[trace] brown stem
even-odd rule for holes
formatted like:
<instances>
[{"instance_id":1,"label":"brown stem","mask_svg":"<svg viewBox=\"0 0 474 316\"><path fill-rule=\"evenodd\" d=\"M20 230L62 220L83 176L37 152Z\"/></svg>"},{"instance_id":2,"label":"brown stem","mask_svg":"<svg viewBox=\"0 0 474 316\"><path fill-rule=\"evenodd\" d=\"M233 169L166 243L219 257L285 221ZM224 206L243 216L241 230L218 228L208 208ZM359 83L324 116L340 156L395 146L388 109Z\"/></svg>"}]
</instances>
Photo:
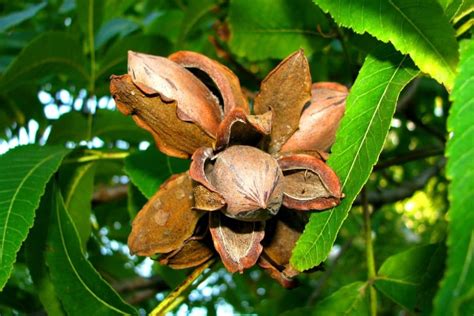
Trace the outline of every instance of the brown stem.
<instances>
[{"instance_id":1,"label":"brown stem","mask_svg":"<svg viewBox=\"0 0 474 316\"><path fill-rule=\"evenodd\" d=\"M398 165L410 162L412 161L424 159L429 157L443 155L445 149L433 148L428 149L422 149L414 151L409 152L395 157L389 158L376 164L374 167L374 171L384 169L394 165Z\"/></svg>"}]
</instances>

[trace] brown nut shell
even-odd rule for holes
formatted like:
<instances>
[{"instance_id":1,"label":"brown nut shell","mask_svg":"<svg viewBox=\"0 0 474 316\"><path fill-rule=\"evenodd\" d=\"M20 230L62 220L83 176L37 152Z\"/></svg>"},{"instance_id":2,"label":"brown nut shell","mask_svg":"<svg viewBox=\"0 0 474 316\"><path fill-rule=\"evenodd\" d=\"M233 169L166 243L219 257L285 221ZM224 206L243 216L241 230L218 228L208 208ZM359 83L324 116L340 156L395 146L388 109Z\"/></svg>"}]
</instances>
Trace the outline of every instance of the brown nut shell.
<instances>
[{"instance_id":1,"label":"brown nut shell","mask_svg":"<svg viewBox=\"0 0 474 316\"><path fill-rule=\"evenodd\" d=\"M119 110L126 115L131 115L137 124L151 133L159 150L168 155L180 158L189 158L196 149L202 146L212 146L214 139L193 123L183 121L179 119L176 113L176 102L164 102L159 95L147 95L135 86L129 75L111 76L110 90Z\"/></svg>"},{"instance_id":2,"label":"brown nut shell","mask_svg":"<svg viewBox=\"0 0 474 316\"><path fill-rule=\"evenodd\" d=\"M128 245L132 254L144 256L150 256L160 253L168 253L182 248L185 242L192 236L199 219L204 213L193 209L193 204L192 181L187 172L178 175L174 175L163 184L158 191L145 205L132 222L132 230L128 239Z\"/></svg>"},{"instance_id":3,"label":"brown nut shell","mask_svg":"<svg viewBox=\"0 0 474 316\"><path fill-rule=\"evenodd\" d=\"M128 58L128 73L131 77L134 83L147 94L154 94L158 93L164 101L176 101L177 107L177 115L181 120L195 123L211 136L215 137L220 122L223 116L218 100L206 86L190 72L183 67L168 59L163 57L156 56L129 51Z\"/></svg>"},{"instance_id":4,"label":"brown nut shell","mask_svg":"<svg viewBox=\"0 0 474 316\"><path fill-rule=\"evenodd\" d=\"M224 215L243 221L258 221L265 220L277 213L281 205L283 193L282 172L274 158L268 154L256 148L248 146L236 145L228 148L216 156L214 167L208 176L214 186L223 197L226 202L227 206L223 211Z\"/></svg>"},{"instance_id":5,"label":"brown nut shell","mask_svg":"<svg viewBox=\"0 0 474 316\"><path fill-rule=\"evenodd\" d=\"M222 97L223 101L224 114L226 115L235 108L238 108L249 114L249 108L248 103L241 89L238 77L228 68L220 63L201 54L189 51L179 51L167 57L171 60L185 68L196 68L207 74L213 81L217 87Z\"/></svg>"},{"instance_id":6,"label":"brown nut shell","mask_svg":"<svg viewBox=\"0 0 474 316\"><path fill-rule=\"evenodd\" d=\"M312 90L311 103L302 113L298 129L288 140L282 147L280 151L285 152L299 150L314 150L327 151L334 142L339 123L343 116L345 111L345 103L348 93L347 88L341 84L330 82L320 82L312 85Z\"/></svg>"},{"instance_id":7,"label":"brown nut shell","mask_svg":"<svg viewBox=\"0 0 474 316\"><path fill-rule=\"evenodd\" d=\"M295 154L282 157L277 160L284 174L284 194L283 203L287 208L304 211L309 210L324 210L338 205L342 196L341 188L339 180L334 171L320 159L310 155L304 154Z\"/></svg>"},{"instance_id":8,"label":"brown nut shell","mask_svg":"<svg viewBox=\"0 0 474 316\"><path fill-rule=\"evenodd\" d=\"M246 269L252 267L257 261L263 249L260 243L264 237L264 222L243 222L231 219L218 212L213 212L209 214L210 218L210 229L215 249L219 254L226 269L232 273L239 271L241 273Z\"/></svg>"}]
</instances>

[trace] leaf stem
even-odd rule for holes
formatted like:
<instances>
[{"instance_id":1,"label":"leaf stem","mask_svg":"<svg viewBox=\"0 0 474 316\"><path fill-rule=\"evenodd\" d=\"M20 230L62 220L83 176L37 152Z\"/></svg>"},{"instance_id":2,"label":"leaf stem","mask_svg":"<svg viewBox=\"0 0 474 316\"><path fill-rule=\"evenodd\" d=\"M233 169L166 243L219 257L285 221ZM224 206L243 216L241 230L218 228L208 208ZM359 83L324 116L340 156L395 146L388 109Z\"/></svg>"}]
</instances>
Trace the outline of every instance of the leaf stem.
<instances>
[{"instance_id":1,"label":"leaf stem","mask_svg":"<svg viewBox=\"0 0 474 316\"><path fill-rule=\"evenodd\" d=\"M369 289L370 311L371 316L377 316L377 294L375 289L373 283L376 277L374 254L373 248L372 237L371 220L366 188L364 187L361 192L362 205L363 209L364 223L364 230L366 249L366 256L368 277Z\"/></svg>"},{"instance_id":2,"label":"leaf stem","mask_svg":"<svg viewBox=\"0 0 474 316\"><path fill-rule=\"evenodd\" d=\"M207 262L196 268L186 279L165 298L156 308L151 311L150 316L160 315L164 315L165 313L169 311L183 300L182 295L194 282L199 276L215 262L215 259L212 259Z\"/></svg>"},{"instance_id":3,"label":"leaf stem","mask_svg":"<svg viewBox=\"0 0 474 316\"><path fill-rule=\"evenodd\" d=\"M93 161L100 160L106 160L123 159L130 155L130 153L128 152L117 152L111 153L95 151L95 153L90 155L83 156L75 158L65 159L64 162L65 164L70 163L80 163Z\"/></svg>"},{"instance_id":4,"label":"leaf stem","mask_svg":"<svg viewBox=\"0 0 474 316\"><path fill-rule=\"evenodd\" d=\"M90 53L90 67L89 90L89 100L93 100L95 93L95 59L94 31L94 0L88 0L88 37ZM93 115L89 107L87 112L88 118L87 122L88 124L88 139L92 141L92 135ZM86 102L86 104L90 102Z\"/></svg>"}]
</instances>

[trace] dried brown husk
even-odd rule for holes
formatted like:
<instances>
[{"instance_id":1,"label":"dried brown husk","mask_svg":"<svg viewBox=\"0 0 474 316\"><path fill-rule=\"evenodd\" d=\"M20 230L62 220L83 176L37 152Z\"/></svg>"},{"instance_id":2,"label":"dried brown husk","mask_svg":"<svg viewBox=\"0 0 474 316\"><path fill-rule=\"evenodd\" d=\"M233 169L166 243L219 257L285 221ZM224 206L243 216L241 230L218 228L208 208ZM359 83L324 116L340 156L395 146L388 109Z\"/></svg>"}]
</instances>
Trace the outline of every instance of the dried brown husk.
<instances>
[{"instance_id":1,"label":"dried brown husk","mask_svg":"<svg viewBox=\"0 0 474 316\"><path fill-rule=\"evenodd\" d=\"M301 114L304 107L310 100L311 96L311 77L308 63L303 50L299 50L282 61L263 81L261 85L260 91L256 97L254 107L255 114L263 114L271 110L273 114L271 137L269 145L269 152L274 153L278 152L283 144L289 139L298 128Z\"/></svg>"},{"instance_id":2,"label":"dried brown husk","mask_svg":"<svg viewBox=\"0 0 474 316\"><path fill-rule=\"evenodd\" d=\"M199 219L205 213L193 209L194 201L193 202L192 181L187 172L171 177L168 181L163 184L158 191L145 205L132 222L132 230L128 239L128 243L131 253L143 256L151 256L160 253L168 253L182 248L184 244L193 234Z\"/></svg>"},{"instance_id":3,"label":"dried brown husk","mask_svg":"<svg viewBox=\"0 0 474 316\"><path fill-rule=\"evenodd\" d=\"M238 271L242 273L246 269L252 267L257 261L263 249L261 242L264 237L264 230L265 222L243 222L232 219L218 212L212 212L209 214L210 222L210 229L215 249L219 254L225 267L229 272L233 273Z\"/></svg>"},{"instance_id":4,"label":"dried brown husk","mask_svg":"<svg viewBox=\"0 0 474 316\"><path fill-rule=\"evenodd\" d=\"M151 133L155 140L157 147L164 153L171 156L182 158L189 158L196 149L203 146L212 146L214 139L193 123L183 121L179 119L176 113L176 102L164 102L159 95L146 95L139 89L135 85L128 74L121 76L111 76L110 91L116 102L118 108L124 115L131 115L137 124Z\"/></svg>"},{"instance_id":5,"label":"dried brown husk","mask_svg":"<svg viewBox=\"0 0 474 316\"><path fill-rule=\"evenodd\" d=\"M203 185L195 181L193 181L194 204L194 208L205 211L216 211L222 209L225 205L225 201L219 194L208 189Z\"/></svg>"},{"instance_id":6,"label":"dried brown husk","mask_svg":"<svg viewBox=\"0 0 474 316\"><path fill-rule=\"evenodd\" d=\"M168 59L163 57L144 54L129 51L128 58L128 73L131 77L133 82L144 92L152 95L158 93L164 101L176 101L177 107L177 115L181 120L195 123L211 136L215 137L219 124L223 117L222 111L217 98L203 83L190 72L183 67Z\"/></svg>"},{"instance_id":7,"label":"dried brown husk","mask_svg":"<svg viewBox=\"0 0 474 316\"><path fill-rule=\"evenodd\" d=\"M348 92L347 88L340 84L332 82L321 82L313 84L312 89L311 103L302 113L298 129L288 140L282 147L280 151L285 152L299 150L314 150L327 151L334 142L339 123L343 116L345 111L345 105Z\"/></svg>"},{"instance_id":8,"label":"dried brown husk","mask_svg":"<svg viewBox=\"0 0 474 316\"><path fill-rule=\"evenodd\" d=\"M159 260L160 264L166 265L174 269L183 269L188 268L195 267L209 260L214 254L213 250L208 246L204 239L200 239L193 238L186 241L181 249L161 256Z\"/></svg>"},{"instance_id":9,"label":"dried brown husk","mask_svg":"<svg viewBox=\"0 0 474 316\"><path fill-rule=\"evenodd\" d=\"M234 109L226 115L225 119L220 124L216 142L216 149L220 149L226 146L239 144L242 145L253 145L258 144L264 135L269 135L271 131L272 117L272 112L270 111L261 115L249 115L240 109Z\"/></svg>"},{"instance_id":10,"label":"dried brown husk","mask_svg":"<svg viewBox=\"0 0 474 316\"><path fill-rule=\"evenodd\" d=\"M241 89L239 79L230 69L218 62L198 53L189 51L180 51L168 56L169 59L186 68L196 68L206 73L213 81L217 87L222 97L223 101L224 114L228 113L234 109L238 108L248 114L249 112L249 108L248 103Z\"/></svg>"},{"instance_id":11,"label":"dried brown husk","mask_svg":"<svg viewBox=\"0 0 474 316\"><path fill-rule=\"evenodd\" d=\"M265 220L276 214L281 206L283 193L282 172L274 158L268 154L254 147L237 145L228 148L216 156L215 163L208 177L213 185L223 197L226 202L227 206L223 211L227 216L240 220L247 221L256 221Z\"/></svg>"},{"instance_id":12,"label":"dried brown husk","mask_svg":"<svg viewBox=\"0 0 474 316\"><path fill-rule=\"evenodd\" d=\"M284 193L283 204L288 208L298 210L324 210L336 206L342 197L341 186L338 178L334 171L322 160L314 156L303 154L294 154L281 157L278 162L284 174Z\"/></svg>"}]
</instances>

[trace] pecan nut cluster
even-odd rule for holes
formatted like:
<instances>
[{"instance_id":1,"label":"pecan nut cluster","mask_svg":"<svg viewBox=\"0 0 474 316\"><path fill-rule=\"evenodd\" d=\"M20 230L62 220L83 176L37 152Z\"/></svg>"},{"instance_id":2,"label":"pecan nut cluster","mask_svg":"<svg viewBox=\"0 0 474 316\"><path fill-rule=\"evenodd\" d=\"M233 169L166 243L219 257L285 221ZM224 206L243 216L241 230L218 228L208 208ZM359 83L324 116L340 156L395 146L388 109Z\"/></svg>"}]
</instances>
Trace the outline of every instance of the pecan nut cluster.
<instances>
[{"instance_id":1,"label":"pecan nut cluster","mask_svg":"<svg viewBox=\"0 0 474 316\"><path fill-rule=\"evenodd\" d=\"M304 228L308 211L321 211L337 206L343 195L338 177L326 163L328 152L345 109L345 102L348 92L346 86L329 82L312 83L308 63L303 51L299 50L282 61L263 81L259 92L252 101L244 93L236 76L230 69L216 61L195 52L183 51L172 54L167 58L131 52L128 57L128 74L111 77L110 89L119 110L126 115L131 115L137 124L151 133L159 150L169 156L192 159L189 171L173 176L164 183L134 219L128 242L131 252L143 256L153 256L160 253L159 262L177 269L197 266L207 261L217 253L229 272L240 272L258 264L285 287L295 286L294 277L299 273L290 264L291 252Z\"/></svg>"}]
</instances>

